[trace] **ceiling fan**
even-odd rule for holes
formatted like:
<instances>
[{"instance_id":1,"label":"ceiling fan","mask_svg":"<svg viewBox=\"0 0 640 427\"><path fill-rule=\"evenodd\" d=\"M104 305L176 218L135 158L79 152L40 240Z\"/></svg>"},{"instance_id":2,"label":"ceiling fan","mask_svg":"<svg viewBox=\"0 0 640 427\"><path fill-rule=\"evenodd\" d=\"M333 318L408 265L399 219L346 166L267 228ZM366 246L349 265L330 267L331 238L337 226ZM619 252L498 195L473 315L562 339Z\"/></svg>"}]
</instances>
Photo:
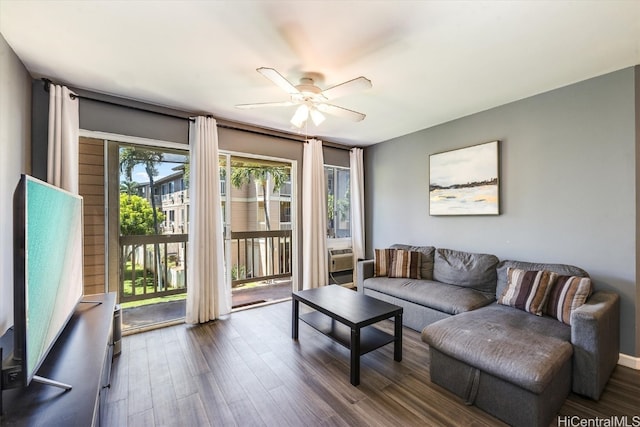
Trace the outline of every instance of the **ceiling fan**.
<instances>
[{"instance_id":1,"label":"ceiling fan","mask_svg":"<svg viewBox=\"0 0 640 427\"><path fill-rule=\"evenodd\" d=\"M320 125L325 119L325 113L355 121L360 121L365 118L365 114L327 103L327 101L343 96L356 91L371 88L372 84L370 80L362 76L331 87L324 90L315 85L313 78L309 77L301 77L299 85L294 85L273 68L262 67L255 70L286 92L291 98L287 101L246 104L235 105L237 108L244 109L267 107L298 106L291 120L292 125L300 129L310 116L316 126Z\"/></svg>"}]
</instances>

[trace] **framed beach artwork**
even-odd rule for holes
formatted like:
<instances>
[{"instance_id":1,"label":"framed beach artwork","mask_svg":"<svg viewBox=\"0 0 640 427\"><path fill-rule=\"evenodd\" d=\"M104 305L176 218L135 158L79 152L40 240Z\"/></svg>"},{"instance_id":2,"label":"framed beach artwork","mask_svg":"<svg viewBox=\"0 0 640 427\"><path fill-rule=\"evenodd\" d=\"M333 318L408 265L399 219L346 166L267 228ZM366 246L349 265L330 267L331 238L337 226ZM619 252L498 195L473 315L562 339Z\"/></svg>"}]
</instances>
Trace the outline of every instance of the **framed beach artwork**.
<instances>
[{"instance_id":1,"label":"framed beach artwork","mask_svg":"<svg viewBox=\"0 0 640 427\"><path fill-rule=\"evenodd\" d=\"M429 215L496 215L500 214L499 205L499 140L485 143L455 150L429 155Z\"/></svg>"}]
</instances>

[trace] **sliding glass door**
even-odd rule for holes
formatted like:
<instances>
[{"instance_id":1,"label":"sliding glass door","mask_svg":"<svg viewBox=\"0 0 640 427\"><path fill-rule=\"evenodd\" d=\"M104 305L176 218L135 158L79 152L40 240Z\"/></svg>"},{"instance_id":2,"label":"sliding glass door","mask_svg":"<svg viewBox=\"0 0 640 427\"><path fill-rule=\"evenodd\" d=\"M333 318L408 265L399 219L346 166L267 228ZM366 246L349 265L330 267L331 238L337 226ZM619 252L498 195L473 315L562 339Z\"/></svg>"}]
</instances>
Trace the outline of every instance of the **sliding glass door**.
<instances>
[{"instance_id":1,"label":"sliding glass door","mask_svg":"<svg viewBox=\"0 0 640 427\"><path fill-rule=\"evenodd\" d=\"M248 155L222 154L220 158L221 182L221 199L224 222L224 232L227 273L227 283L232 289L232 306L236 309L262 303L280 300L289 297L292 289L292 279L296 261L294 256L295 192L294 172L295 166L291 161L253 157Z\"/></svg>"},{"instance_id":2,"label":"sliding glass door","mask_svg":"<svg viewBox=\"0 0 640 427\"><path fill-rule=\"evenodd\" d=\"M109 236L110 291L118 291L118 300L122 310L123 330L144 328L163 323L178 321L184 318L186 295L188 222L189 202L189 151L183 150L107 141L110 175L108 180L109 204Z\"/></svg>"}]
</instances>

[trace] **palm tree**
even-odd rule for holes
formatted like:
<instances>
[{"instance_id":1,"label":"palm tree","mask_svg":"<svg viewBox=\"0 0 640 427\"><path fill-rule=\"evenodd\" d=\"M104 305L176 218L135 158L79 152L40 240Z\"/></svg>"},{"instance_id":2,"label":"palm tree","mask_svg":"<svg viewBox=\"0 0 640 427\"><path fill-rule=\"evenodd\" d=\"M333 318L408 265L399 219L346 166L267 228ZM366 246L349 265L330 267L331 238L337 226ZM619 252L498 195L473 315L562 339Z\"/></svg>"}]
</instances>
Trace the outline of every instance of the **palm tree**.
<instances>
[{"instance_id":1,"label":"palm tree","mask_svg":"<svg viewBox=\"0 0 640 427\"><path fill-rule=\"evenodd\" d=\"M126 147L121 149L119 157L120 167L121 172L125 174L128 182L132 181L132 174L133 170L136 165L142 165L147 173L149 180L150 195L152 210L154 231L156 235L160 234L159 227L158 214L156 206L156 200L154 192L154 177L158 175L157 165L163 161L164 153L136 147ZM163 288L164 281L159 244L155 242L154 247L156 267L159 287Z\"/></svg>"},{"instance_id":2,"label":"palm tree","mask_svg":"<svg viewBox=\"0 0 640 427\"><path fill-rule=\"evenodd\" d=\"M125 193L129 196L133 195L138 187L139 186L137 182L129 180L125 181L121 181L120 188L120 193Z\"/></svg>"},{"instance_id":3,"label":"palm tree","mask_svg":"<svg viewBox=\"0 0 640 427\"><path fill-rule=\"evenodd\" d=\"M140 164L144 167L149 179L149 184L151 195L151 203L153 211L154 227L155 234L159 234L159 227L156 206L156 201L154 195L154 177L158 175L157 165L163 160L163 153L161 152L143 149L135 147L125 147L120 152L120 169L126 176L128 181L132 181L132 173L135 166Z\"/></svg>"},{"instance_id":4,"label":"palm tree","mask_svg":"<svg viewBox=\"0 0 640 427\"><path fill-rule=\"evenodd\" d=\"M267 191L267 185L270 177L273 185L273 193L279 191L290 178L289 168L282 166L268 166L257 164L244 164L240 163L233 166L231 181L232 185L236 188L240 188L244 185L249 184L252 180L260 186L262 190L262 194L266 197ZM265 217L266 230L270 231L270 220L266 198L263 206Z\"/></svg>"}]
</instances>

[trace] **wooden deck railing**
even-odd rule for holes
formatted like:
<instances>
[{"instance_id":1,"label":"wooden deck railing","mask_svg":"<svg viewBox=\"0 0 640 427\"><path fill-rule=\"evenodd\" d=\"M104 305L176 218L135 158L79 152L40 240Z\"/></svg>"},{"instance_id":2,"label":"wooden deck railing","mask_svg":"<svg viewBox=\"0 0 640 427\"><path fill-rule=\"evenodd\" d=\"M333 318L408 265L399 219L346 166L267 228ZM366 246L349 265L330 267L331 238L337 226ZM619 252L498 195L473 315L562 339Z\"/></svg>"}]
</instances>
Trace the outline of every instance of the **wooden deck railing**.
<instances>
[{"instance_id":1,"label":"wooden deck railing","mask_svg":"<svg viewBox=\"0 0 640 427\"><path fill-rule=\"evenodd\" d=\"M169 234L165 235L125 236L120 236L120 302L140 300L182 293L186 293L187 234Z\"/></svg>"},{"instance_id":2,"label":"wooden deck railing","mask_svg":"<svg viewBox=\"0 0 640 427\"><path fill-rule=\"evenodd\" d=\"M292 277L292 230L278 230L276 231L265 231L231 232L232 268L232 287L245 283Z\"/></svg>"},{"instance_id":3,"label":"wooden deck railing","mask_svg":"<svg viewBox=\"0 0 640 427\"><path fill-rule=\"evenodd\" d=\"M166 234L168 235L120 236L120 302L134 301L187 292L187 234ZM292 230L280 230L276 231L231 232L231 263L232 287L251 282L258 282L282 278L290 278L292 273Z\"/></svg>"}]
</instances>

